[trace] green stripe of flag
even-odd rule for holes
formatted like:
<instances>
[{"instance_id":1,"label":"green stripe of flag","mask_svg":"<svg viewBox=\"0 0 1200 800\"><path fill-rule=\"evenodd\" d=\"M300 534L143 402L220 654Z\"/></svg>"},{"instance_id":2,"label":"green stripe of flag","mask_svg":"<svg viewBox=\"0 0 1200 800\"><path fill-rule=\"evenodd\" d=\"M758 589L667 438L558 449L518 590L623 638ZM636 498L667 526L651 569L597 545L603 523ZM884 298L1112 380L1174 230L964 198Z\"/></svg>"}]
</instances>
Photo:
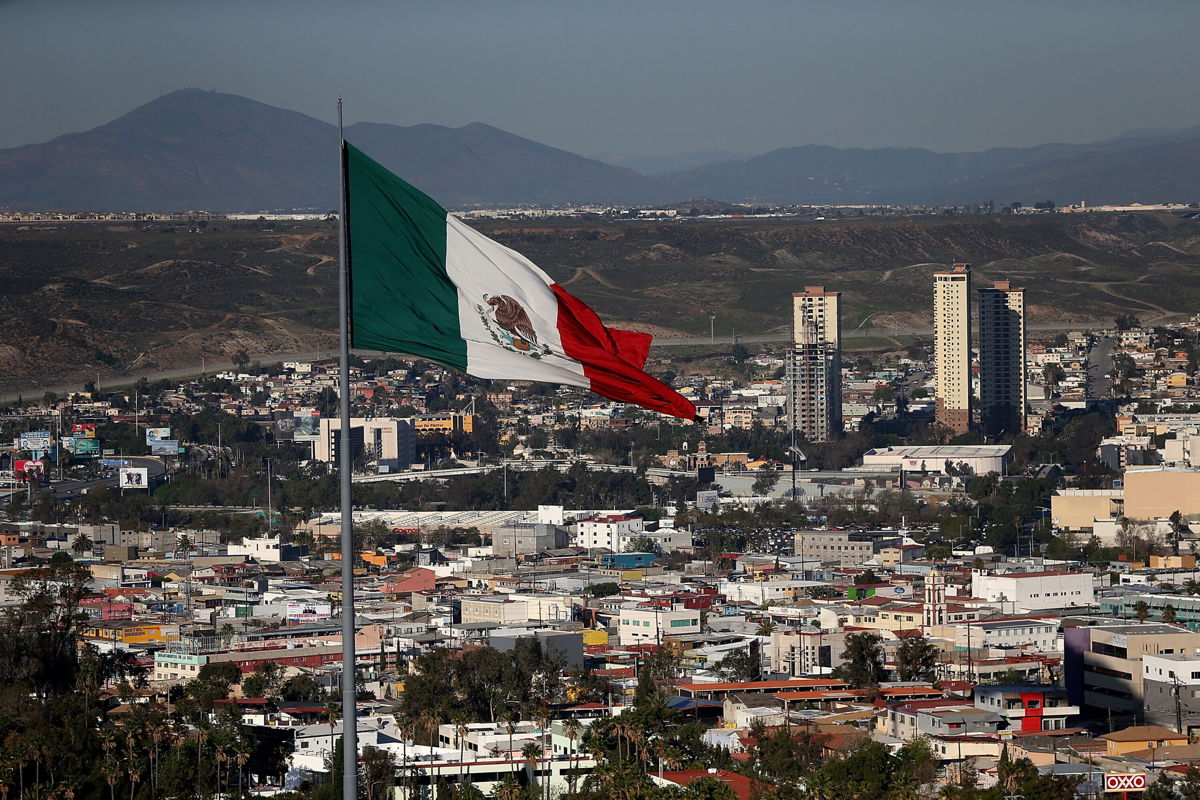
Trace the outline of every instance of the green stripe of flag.
<instances>
[{"instance_id":1,"label":"green stripe of flag","mask_svg":"<svg viewBox=\"0 0 1200 800\"><path fill-rule=\"evenodd\" d=\"M467 347L460 330L457 290L446 271L446 211L427 196L399 178L347 143L345 158L347 189L347 256L350 271L351 341L354 348L402 353L425 358L462 370L467 368Z\"/></svg>"}]
</instances>

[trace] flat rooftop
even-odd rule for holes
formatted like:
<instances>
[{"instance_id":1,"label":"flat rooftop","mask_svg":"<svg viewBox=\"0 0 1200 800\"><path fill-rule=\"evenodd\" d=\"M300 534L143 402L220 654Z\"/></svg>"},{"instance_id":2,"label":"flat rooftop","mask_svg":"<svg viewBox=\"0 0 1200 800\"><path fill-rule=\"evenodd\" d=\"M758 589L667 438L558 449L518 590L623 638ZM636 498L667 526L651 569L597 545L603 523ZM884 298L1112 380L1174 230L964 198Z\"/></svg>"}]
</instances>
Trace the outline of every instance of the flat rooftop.
<instances>
[{"instance_id":1,"label":"flat rooftop","mask_svg":"<svg viewBox=\"0 0 1200 800\"><path fill-rule=\"evenodd\" d=\"M1008 453L1011 449L1011 445L938 445L934 446L893 446L876 448L866 451L865 455L936 459L949 459L982 458L1002 456Z\"/></svg>"}]
</instances>

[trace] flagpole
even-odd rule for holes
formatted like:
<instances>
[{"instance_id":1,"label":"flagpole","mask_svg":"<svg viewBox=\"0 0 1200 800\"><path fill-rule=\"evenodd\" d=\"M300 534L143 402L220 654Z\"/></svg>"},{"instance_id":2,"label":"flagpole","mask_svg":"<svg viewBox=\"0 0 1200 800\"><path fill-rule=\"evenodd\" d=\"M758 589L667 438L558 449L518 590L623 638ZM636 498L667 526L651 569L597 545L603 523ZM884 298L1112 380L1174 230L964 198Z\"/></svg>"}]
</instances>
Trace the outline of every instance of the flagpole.
<instances>
[{"instance_id":1,"label":"flagpole","mask_svg":"<svg viewBox=\"0 0 1200 800\"><path fill-rule=\"evenodd\" d=\"M342 98L337 100L340 190L339 199L339 238L340 408L339 473L340 479L342 587L342 654L343 800L354 800L358 795L357 766L357 715L355 637L355 611L353 585L354 550L353 543L350 412L349 341L349 282L346 239L347 183L342 114Z\"/></svg>"}]
</instances>

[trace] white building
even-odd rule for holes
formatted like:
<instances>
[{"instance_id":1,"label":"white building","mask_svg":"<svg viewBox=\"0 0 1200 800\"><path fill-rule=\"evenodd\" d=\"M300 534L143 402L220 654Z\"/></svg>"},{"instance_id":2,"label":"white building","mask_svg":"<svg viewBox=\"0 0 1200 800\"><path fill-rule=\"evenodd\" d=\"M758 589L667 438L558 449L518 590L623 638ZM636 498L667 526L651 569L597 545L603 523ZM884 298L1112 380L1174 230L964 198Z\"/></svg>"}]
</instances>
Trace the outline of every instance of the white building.
<instances>
[{"instance_id":1,"label":"white building","mask_svg":"<svg viewBox=\"0 0 1200 800\"><path fill-rule=\"evenodd\" d=\"M240 544L228 544L228 555L233 556L241 556L252 559L257 562L276 562L298 560L303 553L303 548L298 545L282 543L280 536L274 537L244 538Z\"/></svg>"},{"instance_id":2,"label":"white building","mask_svg":"<svg viewBox=\"0 0 1200 800\"><path fill-rule=\"evenodd\" d=\"M957 469L963 464L978 476L992 472L1003 474L1006 466L1011 460L1011 445L960 445L904 446L877 447L863 454L863 466L895 471L920 472L943 474L948 462Z\"/></svg>"},{"instance_id":3,"label":"white building","mask_svg":"<svg viewBox=\"0 0 1200 800\"><path fill-rule=\"evenodd\" d=\"M1044 572L993 574L979 569L972 572L972 596L1000 604L1003 611L1026 612L1091 605L1095 602L1092 573L1086 572L1048 571Z\"/></svg>"},{"instance_id":4,"label":"white building","mask_svg":"<svg viewBox=\"0 0 1200 800\"><path fill-rule=\"evenodd\" d=\"M364 453L383 471L395 471L408 470L415 458L415 430L410 420L393 418L352 418L351 423L351 448L355 454ZM333 463L337 460L340 435L340 419L321 418L319 435L313 443L313 455L316 460Z\"/></svg>"},{"instance_id":5,"label":"white building","mask_svg":"<svg viewBox=\"0 0 1200 800\"><path fill-rule=\"evenodd\" d=\"M649 608L645 609L622 609L619 618L620 642L621 646L647 643L654 644L660 643L664 638L675 635L701 632L701 612L697 609L674 609Z\"/></svg>"},{"instance_id":6,"label":"white building","mask_svg":"<svg viewBox=\"0 0 1200 800\"><path fill-rule=\"evenodd\" d=\"M612 515L608 516L584 518L576 522L574 546L586 548L589 550L606 549L612 552L622 552L625 544L632 538L641 535L644 531L644 521L640 516L626 515Z\"/></svg>"}]
</instances>

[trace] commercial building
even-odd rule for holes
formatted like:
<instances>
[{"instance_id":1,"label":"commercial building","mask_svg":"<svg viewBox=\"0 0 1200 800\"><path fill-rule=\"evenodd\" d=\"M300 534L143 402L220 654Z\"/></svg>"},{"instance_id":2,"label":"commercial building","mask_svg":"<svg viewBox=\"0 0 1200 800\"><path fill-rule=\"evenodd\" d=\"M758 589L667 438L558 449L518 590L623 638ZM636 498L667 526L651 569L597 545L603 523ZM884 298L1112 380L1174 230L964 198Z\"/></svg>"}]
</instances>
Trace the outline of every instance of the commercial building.
<instances>
[{"instance_id":1,"label":"commercial building","mask_svg":"<svg viewBox=\"0 0 1200 800\"><path fill-rule=\"evenodd\" d=\"M394 418L352 418L350 432L352 456L357 459L364 456L375 465L380 472L408 470L415 458L415 431L410 420ZM313 443L313 454L315 459L329 463L335 462L338 457L341 432L339 419L321 418L319 435Z\"/></svg>"},{"instance_id":2,"label":"commercial building","mask_svg":"<svg viewBox=\"0 0 1200 800\"><path fill-rule=\"evenodd\" d=\"M974 570L972 574L972 596L1003 605L1005 610L1024 612L1067 608L1073 606L1091 606L1095 601L1092 572L1049 571L1045 572L993 574L982 570Z\"/></svg>"},{"instance_id":3,"label":"commercial building","mask_svg":"<svg viewBox=\"0 0 1200 800\"><path fill-rule=\"evenodd\" d=\"M529 555L567 546L569 535L568 531L555 525L538 523L517 523L509 525L497 526L493 528L492 537L493 553L499 557L511 557L519 555Z\"/></svg>"},{"instance_id":4,"label":"commercial building","mask_svg":"<svg viewBox=\"0 0 1200 800\"><path fill-rule=\"evenodd\" d=\"M996 281L993 286L979 289L979 374L981 431L988 436L1021 433L1024 428L1026 404L1025 357L1026 348L1024 288L1012 288L1010 281Z\"/></svg>"},{"instance_id":5,"label":"commercial building","mask_svg":"<svg viewBox=\"0 0 1200 800\"><path fill-rule=\"evenodd\" d=\"M1129 623L1113 625L1081 625L1064 629L1064 652L1065 682L1071 703L1082 707L1085 712L1117 721L1141 721L1144 711L1144 660L1147 655L1174 654L1194 654L1200 646L1200 634L1175 626L1156 623Z\"/></svg>"},{"instance_id":6,"label":"commercial building","mask_svg":"<svg viewBox=\"0 0 1200 800\"><path fill-rule=\"evenodd\" d=\"M1146 655L1143 659L1143 681L1145 720L1148 724L1162 726L1189 736L1200 729L1200 656L1192 653Z\"/></svg>"},{"instance_id":7,"label":"commercial building","mask_svg":"<svg viewBox=\"0 0 1200 800\"><path fill-rule=\"evenodd\" d=\"M1051 498L1051 520L1054 527L1059 530L1072 531L1092 531L1096 521L1115 519L1123 515L1124 493L1122 489L1059 489Z\"/></svg>"},{"instance_id":8,"label":"commercial building","mask_svg":"<svg viewBox=\"0 0 1200 800\"><path fill-rule=\"evenodd\" d=\"M793 294L793 346L788 363L788 413L789 429L803 436L806 441L821 442L840 436L843 430L842 417L840 292L827 292L823 286L808 286L804 292Z\"/></svg>"},{"instance_id":9,"label":"commercial building","mask_svg":"<svg viewBox=\"0 0 1200 800\"><path fill-rule=\"evenodd\" d=\"M578 520L575 526L574 546L586 548L589 550L604 549L614 552L623 552L625 543L630 539L641 535L645 529L643 517L630 515L611 515L600 517L591 517Z\"/></svg>"},{"instance_id":10,"label":"commercial building","mask_svg":"<svg viewBox=\"0 0 1200 800\"><path fill-rule=\"evenodd\" d=\"M701 610L695 609L679 608L675 609L653 608L623 609L619 616L619 643L623 646L642 644L660 644L664 638L684 634L695 634L701 632Z\"/></svg>"},{"instance_id":11,"label":"commercial building","mask_svg":"<svg viewBox=\"0 0 1200 800\"><path fill-rule=\"evenodd\" d=\"M1011 447L1007 445L955 445L909 446L898 445L878 448L866 451L863 456L863 466L898 471L945 474L948 465L961 474L966 470L975 475L982 475L994 472L1002 475L1011 459Z\"/></svg>"},{"instance_id":12,"label":"commercial building","mask_svg":"<svg viewBox=\"0 0 1200 800\"><path fill-rule=\"evenodd\" d=\"M846 567L859 566L874 556L877 538L866 534L843 531L800 531L794 535L794 553L797 558ZM885 541L879 541L879 546L897 544L900 539L892 538Z\"/></svg>"},{"instance_id":13,"label":"commercial building","mask_svg":"<svg viewBox=\"0 0 1200 800\"><path fill-rule=\"evenodd\" d=\"M935 412L937 421L958 433L967 433L971 424L971 361L970 268L968 264L955 264L952 269L934 272L934 340Z\"/></svg>"}]
</instances>

